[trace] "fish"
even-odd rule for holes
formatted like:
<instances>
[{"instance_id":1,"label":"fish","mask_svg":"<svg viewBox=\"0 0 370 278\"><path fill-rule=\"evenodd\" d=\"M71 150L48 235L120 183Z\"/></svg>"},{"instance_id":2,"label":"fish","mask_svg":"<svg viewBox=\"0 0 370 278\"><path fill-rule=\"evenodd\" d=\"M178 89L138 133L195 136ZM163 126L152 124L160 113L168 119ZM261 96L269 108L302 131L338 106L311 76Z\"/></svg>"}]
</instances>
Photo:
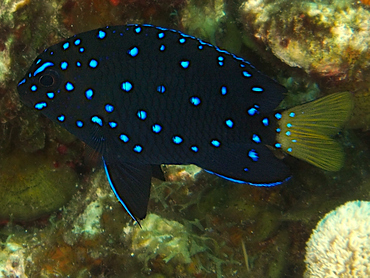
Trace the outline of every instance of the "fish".
<instances>
[{"instance_id":1,"label":"fish","mask_svg":"<svg viewBox=\"0 0 370 278\"><path fill-rule=\"evenodd\" d=\"M282 184L291 178L290 168L277 153L285 152L326 170L336 171L340 169L345 161L342 147L332 138L344 124L351 113L352 105L349 94L345 92L331 95L307 104L283 111L275 111L287 91L282 85L260 72L246 60L207 42L176 30L145 24L132 24L119 26L109 26L75 35L44 50L34 61L17 87L21 101L72 133L100 154L107 179L116 197L133 220L138 222L146 216L152 176L164 180L161 164L194 164L213 174L234 182L258 186L274 186Z\"/></svg>"}]
</instances>

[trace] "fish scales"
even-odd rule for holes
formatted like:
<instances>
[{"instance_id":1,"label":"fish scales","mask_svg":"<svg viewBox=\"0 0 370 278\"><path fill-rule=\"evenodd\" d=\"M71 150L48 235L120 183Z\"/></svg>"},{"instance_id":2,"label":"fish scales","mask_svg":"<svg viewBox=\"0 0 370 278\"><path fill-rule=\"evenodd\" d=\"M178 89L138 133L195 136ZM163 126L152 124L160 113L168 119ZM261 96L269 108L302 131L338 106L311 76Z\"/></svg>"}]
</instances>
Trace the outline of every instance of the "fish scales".
<instances>
[{"instance_id":1,"label":"fish scales","mask_svg":"<svg viewBox=\"0 0 370 278\"><path fill-rule=\"evenodd\" d=\"M24 78L19 82L18 89L23 101L66 129L101 153L109 182L115 194L133 219L142 219L145 215L149 195L151 174L161 164L196 164L210 172L236 182L267 186L281 183L290 176L288 167L266 147L274 145L276 122L273 111L282 99L286 89L258 71L245 60L201 40L177 31L149 25L126 25L109 27L90 31L76 35L47 49L37 57Z\"/></svg>"}]
</instances>

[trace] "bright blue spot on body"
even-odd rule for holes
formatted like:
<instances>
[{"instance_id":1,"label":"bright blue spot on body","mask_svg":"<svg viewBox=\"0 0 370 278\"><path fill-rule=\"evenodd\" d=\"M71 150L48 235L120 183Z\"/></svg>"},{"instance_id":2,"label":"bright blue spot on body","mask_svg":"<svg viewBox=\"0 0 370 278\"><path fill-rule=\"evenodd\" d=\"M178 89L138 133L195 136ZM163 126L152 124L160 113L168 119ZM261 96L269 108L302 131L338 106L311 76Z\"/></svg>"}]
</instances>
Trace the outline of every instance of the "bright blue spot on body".
<instances>
[{"instance_id":1,"label":"bright blue spot on body","mask_svg":"<svg viewBox=\"0 0 370 278\"><path fill-rule=\"evenodd\" d=\"M139 49L136 47L132 47L134 48L131 48L128 52L129 55L133 57L137 56L139 52Z\"/></svg>"},{"instance_id":2,"label":"bright blue spot on body","mask_svg":"<svg viewBox=\"0 0 370 278\"><path fill-rule=\"evenodd\" d=\"M234 123L231 119L227 119L225 122L226 125L230 128L232 128L234 124Z\"/></svg>"},{"instance_id":3,"label":"bright blue spot on body","mask_svg":"<svg viewBox=\"0 0 370 278\"><path fill-rule=\"evenodd\" d=\"M143 148L139 145L135 145L133 149L134 151L138 153L142 152Z\"/></svg>"},{"instance_id":4,"label":"bright blue spot on body","mask_svg":"<svg viewBox=\"0 0 370 278\"><path fill-rule=\"evenodd\" d=\"M91 119L92 122L98 124L99 126L103 126L103 122L101 118L97 116L93 116Z\"/></svg>"},{"instance_id":5,"label":"bright blue spot on body","mask_svg":"<svg viewBox=\"0 0 370 278\"><path fill-rule=\"evenodd\" d=\"M174 136L172 139L172 140L175 144L179 144L183 142L183 139L179 136Z\"/></svg>"},{"instance_id":6,"label":"bright blue spot on body","mask_svg":"<svg viewBox=\"0 0 370 278\"><path fill-rule=\"evenodd\" d=\"M106 104L105 107L106 112L110 113L113 112L114 108L111 104Z\"/></svg>"},{"instance_id":7,"label":"bright blue spot on body","mask_svg":"<svg viewBox=\"0 0 370 278\"><path fill-rule=\"evenodd\" d=\"M203 48L202 44L201 46L200 44L198 47L199 50L202 50Z\"/></svg>"},{"instance_id":8,"label":"bright blue spot on body","mask_svg":"<svg viewBox=\"0 0 370 278\"><path fill-rule=\"evenodd\" d=\"M295 139L293 139L292 142L295 143L298 141Z\"/></svg>"},{"instance_id":9,"label":"bright blue spot on body","mask_svg":"<svg viewBox=\"0 0 370 278\"><path fill-rule=\"evenodd\" d=\"M47 92L46 94L49 99L53 99L55 95L54 92Z\"/></svg>"},{"instance_id":10,"label":"bright blue spot on body","mask_svg":"<svg viewBox=\"0 0 370 278\"><path fill-rule=\"evenodd\" d=\"M292 152L292 148L288 148L287 150L288 152Z\"/></svg>"},{"instance_id":11,"label":"bright blue spot on body","mask_svg":"<svg viewBox=\"0 0 370 278\"><path fill-rule=\"evenodd\" d=\"M185 38L180 38L179 40L180 44L186 43L184 42L186 41Z\"/></svg>"},{"instance_id":12,"label":"bright blue spot on body","mask_svg":"<svg viewBox=\"0 0 370 278\"><path fill-rule=\"evenodd\" d=\"M248 109L248 113L251 117L252 116L258 113L258 110L256 108L252 107L253 108Z\"/></svg>"},{"instance_id":13,"label":"bright blue spot on body","mask_svg":"<svg viewBox=\"0 0 370 278\"><path fill-rule=\"evenodd\" d=\"M290 136L291 134L290 130L289 132L288 130L286 133L287 136Z\"/></svg>"},{"instance_id":14,"label":"bright blue spot on body","mask_svg":"<svg viewBox=\"0 0 370 278\"><path fill-rule=\"evenodd\" d=\"M219 66L223 66L223 62L218 62Z\"/></svg>"},{"instance_id":15,"label":"bright blue spot on body","mask_svg":"<svg viewBox=\"0 0 370 278\"><path fill-rule=\"evenodd\" d=\"M145 120L147 116L147 113L145 111L141 110L140 109L137 113L137 117L142 120Z\"/></svg>"},{"instance_id":16,"label":"bright blue spot on body","mask_svg":"<svg viewBox=\"0 0 370 278\"><path fill-rule=\"evenodd\" d=\"M63 47L64 50L68 49L70 44L68 43L70 42L65 42L67 43L64 43L62 47Z\"/></svg>"},{"instance_id":17,"label":"bright blue spot on body","mask_svg":"<svg viewBox=\"0 0 370 278\"><path fill-rule=\"evenodd\" d=\"M255 162L258 161L259 157L257 152L253 149L249 151L248 154L248 155L252 160L253 161Z\"/></svg>"},{"instance_id":18,"label":"bright blue spot on body","mask_svg":"<svg viewBox=\"0 0 370 278\"><path fill-rule=\"evenodd\" d=\"M85 91L85 95L88 100L91 100L93 96L93 94L94 94L92 89L89 89Z\"/></svg>"},{"instance_id":19,"label":"bright blue spot on body","mask_svg":"<svg viewBox=\"0 0 370 278\"><path fill-rule=\"evenodd\" d=\"M19 86L25 83L26 81L26 79L21 80L18 84L18 86Z\"/></svg>"},{"instance_id":20,"label":"bright blue spot on body","mask_svg":"<svg viewBox=\"0 0 370 278\"><path fill-rule=\"evenodd\" d=\"M127 143L129 141L129 137L127 135L123 134L122 133L119 137L121 141L124 141L122 142Z\"/></svg>"},{"instance_id":21,"label":"bright blue spot on body","mask_svg":"<svg viewBox=\"0 0 370 278\"><path fill-rule=\"evenodd\" d=\"M61 62L61 68L62 70L66 70L68 67L68 63L66 61L62 61L64 62Z\"/></svg>"},{"instance_id":22,"label":"bright blue spot on body","mask_svg":"<svg viewBox=\"0 0 370 278\"><path fill-rule=\"evenodd\" d=\"M288 128L291 128L292 126L291 122L290 124L289 122L287 125Z\"/></svg>"},{"instance_id":23,"label":"bright blue spot on body","mask_svg":"<svg viewBox=\"0 0 370 278\"><path fill-rule=\"evenodd\" d=\"M161 32L159 33L158 34L158 38L160 39L164 38L164 34L165 33Z\"/></svg>"},{"instance_id":24,"label":"bright blue spot on body","mask_svg":"<svg viewBox=\"0 0 370 278\"><path fill-rule=\"evenodd\" d=\"M101 30L100 29L97 36L100 40L101 39L105 38L106 34L107 33Z\"/></svg>"},{"instance_id":25,"label":"bright blue spot on body","mask_svg":"<svg viewBox=\"0 0 370 278\"><path fill-rule=\"evenodd\" d=\"M248 78L252 76L249 72L245 71L242 72L242 73L244 77L248 77Z\"/></svg>"},{"instance_id":26,"label":"bright blue spot on body","mask_svg":"<svg viewBox=\"0 0 370 278\"><path fill-rule=\"evenodd\" d=\"M263 88L257 87L253 87L252 90L254 92L263 92Z\"/></svg>"},{"instance_id":27,"label":"bright blue spot on body","mask_svg":"<svg viewBox=\"0 0 370 278\"><path fill-rule=\"evenodd\" d=\"M276 143L275 146L277 148L281 148L281 144L280 143Z\"/></svg>"},{"instance_id":28,"label":"bright blue spot on body","mask_svg":"<svg viewBox=\"0 0 370 278\"><path fill-rule=\"evenodd\" d=\"M81 42L81 40L80 39L76 39L74 43L76 46L80 44Z\"/></svg>"},{"instance_id":29,"label":"bright blue spot on body","mask_svg":"<svg viewBox=\"0 0 370 278\"><path fill-rule=\"evenodd\" d=\"M67 82L65 86L66 90L68 91L72 91L74 88L73 84L69 82Z\"/></svg>"},{"instance_id":30,"label":"bright blue spot on body","mask_svg":"<svg viewBox=\"0 0 370 278\"><path fill-rule=\"evenodd\" d=\"M224 57L222 56L218 56L218 60L221 61L225 60L224 59Z\"/></svg>"},{"instance_id":31,"label":"bright blue spot on body","mask_svg":"<svg viewBox=\"0 0 370 278\"><path fill-rule=\"evenodd\" d=\"M269 125L269 121L268 118L264 118L262 121L262 122L264 126L268 126Z\"/></svg>"},{"instance_id":32,"label":"bright blue spot on body","mask_svg":"<svg viewBox=\"0 0 370 278\"><path fill-rule=\"evenodd\" d=\"M190 103L194 105L194 106L198 106L201 102L201 100L197 97L191 97L190 99Z\"/></svg>"},{"instance_id":33,"label":"bright blue spot on body","mask_svg":"<svg viewBox=\"0 0 370 278\"><path fill-rule=\"evenodd\" d=\"M293 112L292 112L288 115L291 117L295 117L295 113Z\"/></svg>"},{"instance_id":34,"label":"bright blue spot on body","mask_svg":"<svg viewBox=\"0 0 370 278\"><path fill-rule=\"evenodd\" d=\"M65 116L63 114L57 117L58 121L63 122L65 120Z\"/></svg>"},{"instance_id":35,"label":"bright blue spot on body","mask_svg":"<svg viewBox=\"0 0 370 278\"><path fill-rule=\"evenodd\" d=\"M220 147L221 143L217 140L212 140L211 143L214 147Z\"/></svg>"},{"instance_id":36,"label":"bright blue spot on body","mask_svg":"<svg viewBox=\"0 0 370 278\"><path fill-rule=\"evenodd\" d=\"M38 59L36 63L36 65L40 63L41 61L41 59Z\"/></svg>"},{"instance_id":37,"label":"bright blue spot on body","mask_svg":"<svg viewBox=\"0 0 370 278\"><path fill-rule=\"evenodd\" d=\"M152 127L152 131L155 133L159 133L162 129L162 127L158 124L154 124Z\"/></svg>"},{"instance_id":38,"label":"bright blue spot on body","mask_svg":"<svg viewBox=\"0 0 370 278\"><path fill-rule=\"evenodd\" d=\"M81 62L77 61L76 64L77 67L81 67Z\"/></svg>"},{"instance_id":39,"label":"bright blue spot on body","mask_svg":"<svg viewBox=\"0 0 370 278\"><path fill-rule=\"evenodd\" d=\"M160 51L164 51L165 49L165 45L161 45L160 47Z\"/></svg>"},{"instance_id":40,"label":"bright blue spot on body","mask_svg":"<svg viewBox=\"0 0 370 278\"><path fill-rule=\"evenodd\" d=\"M278 127L276 130L277 133L280 133L281 131L280 127L279 129Z\"/></svg>"},{"instance_id":41,"label":"bright blue spot on body","mask_svg":"<svg viewBox=\"0 0 370 278\"><path fill-rule=\"evenodd\" d=\"M283 117L282 116L280 113L276 113L275 116L276 119L279 120Z\"/></svg>"},{"instance_id":42,"label":"bright blue spot on body","mask_svg":"<svg viewBox=\"0 0 370 278\"><path fill-rule=\"evenodd\" d=\"M116 128L117 127L117 123L115 122L110 122L108 123L111 128Z\"/></svg>"},{"instance_id":43,"label":"bright blue spot on body","mask_svg":"<svg viewBox=\"0 0 370 278\"><path fill-rule=\"evenodd\" d=\"M92 59L91 61L90 59L89 66L92 68L96 68L98 66L98 62L94 59Z\"/></svg>"},{"instance_id":44,"label":"bright blue spot on body","mask_svg":"<svg viewBox=\"0 0 370 278\"><path fill-rule=\"evenodd\" d=\"M31 87L31 91L33 91L33 92L37 91L37 86L36 85L32 85Z\"/></svg>"},{"instance_id":45,"label":"bright blue spot on body","mask_svg":"<svg viewBox=\"0 0 370 278\"><path fill-rule=\"evenodd\" d=\"M226 95L227 91L227 90L226 86L222 86L221 89L221 93L222 95Z\"/></svg>"},{"instance_id":46,"label":"bright blue spot on body","mask_svg":"<svg viewBox=\"0 0 370 278\"><path fill-rule=\"evenodd\" d=\"M38 102L40 103L36 103L34 107L39 110L41 110L47 107L47 103L45 102Z\"/></svg>"},{"instance_id":47,"label":"bright blue spot on body","mask_svg":"<svg viewBox=\"0 0 370 278\"><path fill-rule=\"evenodd\" d=\"M166 89L165 88L163 85L157 87L157 92L162 93L164 93Z\"/></svg>"},{"instance_id":48,"label":"bright blue spot on body","mask_svg":"<svg viewBox=\"0 0 370 278\"><path fill-rule=\"evenodd\" d=\"M46 62L41 66L34 72L34 76L35 76L39 73L45 70L45 68L52 66L53 66L55 65L51 62Z\"/></svg>"},{"instance_id":49,"label":"bright blue spot on body","mask_svg":"<svg viewBox=\"0 0 370 278\"><path fill-rule=\"evenodd\" d=\"M80 53L83 53L85 50L82 46L79 50Z\"/></svg>"},{"instance_id":50,"label":"bright blue spot on body","mask_svg":"<svg viewBox=\"0 0 370 278\"><path fill-rule=\"evenodd\" d=\"M79 120L77 121L76 122L77 127L81 128L82 126L83 128L83 124L84 125L82 121Z\"/></svg>"},{"instance_id":51,"label":"bright blue spot on body","mask_svg":"<svg viewBox=\"0 0 370 278\"><path fill-rule=\"evenodd\" d=\"M182 68L187 69L189 67L190 63L190 61L184 60L185 61L181 61L180 64Z\"/></svg>"},{"instance_id":52,"label":"bright blue spot on body","mask_svg":"<svg viewBox=\"0 0 370 278\"><path fill-rule=\"evenodd\" d=\"M136 29L135 27L135 32L138 33L142 32L141 31L141 27L137 27Z\"/></svg>"},{"instance_id":53,"label":"bright blue spot on body","mask_svg":"<svg viewBox=\"0 0 370 278\"><path fill-rule=\"evenodd\" d=\"M261 140L259 136L255 134L252 135L252 140L256 143L261 143Z\"/></svg>"},{"instance_id":54,"label":"bright blue spot on body","mask_svg":"<svg viewBox=\"0 0 370 278\"><path fill-rule=\"evenodd\" d=\"M126 81L122 83L121 86L122 90L126 92L129 92L133 87L133 85L128 81Z\"/></svg>"},{"instance_id":55,"label":"bright blue spot on body","mask_svg":"<svg viewBox=\"0 0 370 278\"><path fill-rule=\"evenodd\" d=\"M243 171L248 172L250 170L248 168L244 168Z\"/></svg>"},{"instance_id":56,"label":"bright blue spot on body","mask_svg":"<svg viewBox=\"0 0 370 278\"><path fill-rule=\"evenodd\" d=\"M191 150L194 152L198 152L198 150L199 150L197 146L193 145L195 146L191 146Z\"/></svg>"}]
</instances>

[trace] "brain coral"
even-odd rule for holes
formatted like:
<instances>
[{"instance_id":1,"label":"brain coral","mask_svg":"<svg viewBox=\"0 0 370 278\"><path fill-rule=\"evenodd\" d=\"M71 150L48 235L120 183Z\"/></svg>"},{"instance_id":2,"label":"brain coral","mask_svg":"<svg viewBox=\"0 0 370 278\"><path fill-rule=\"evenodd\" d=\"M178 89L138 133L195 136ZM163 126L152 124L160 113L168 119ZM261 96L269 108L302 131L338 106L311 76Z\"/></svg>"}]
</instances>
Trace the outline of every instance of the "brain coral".
<instances>
[{"instance_id":1,"label":"brain coral","mask_svg":"<svg viewBox=\"0 0 370 278\"><path fill-rule=\"evenodd\" d=\"M307 269L304 277L370 277L370 202L364 201L352 201L338 207L334 210L328 213L318 224L307 243L305 260Z\"/></svg>"}]
</instances>

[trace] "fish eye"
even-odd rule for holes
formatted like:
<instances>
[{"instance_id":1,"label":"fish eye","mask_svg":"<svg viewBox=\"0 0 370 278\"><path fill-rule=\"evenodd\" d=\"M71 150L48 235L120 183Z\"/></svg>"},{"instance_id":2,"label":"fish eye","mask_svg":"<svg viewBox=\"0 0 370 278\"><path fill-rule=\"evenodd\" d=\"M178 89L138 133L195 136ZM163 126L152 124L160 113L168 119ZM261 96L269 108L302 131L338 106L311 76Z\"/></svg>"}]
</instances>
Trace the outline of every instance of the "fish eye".
<instances>
[{"instance_id":1,"label":"fish eye","mask_svg":"<svg viewBox=\"0 0 370 278\"><path fill-rule=\"evenodd\" d=\"M59 80L59 76L57 72L51 69L46 71L39 77L39 84L45 87L56 87Z\"/></svg>"}]
</instances>

